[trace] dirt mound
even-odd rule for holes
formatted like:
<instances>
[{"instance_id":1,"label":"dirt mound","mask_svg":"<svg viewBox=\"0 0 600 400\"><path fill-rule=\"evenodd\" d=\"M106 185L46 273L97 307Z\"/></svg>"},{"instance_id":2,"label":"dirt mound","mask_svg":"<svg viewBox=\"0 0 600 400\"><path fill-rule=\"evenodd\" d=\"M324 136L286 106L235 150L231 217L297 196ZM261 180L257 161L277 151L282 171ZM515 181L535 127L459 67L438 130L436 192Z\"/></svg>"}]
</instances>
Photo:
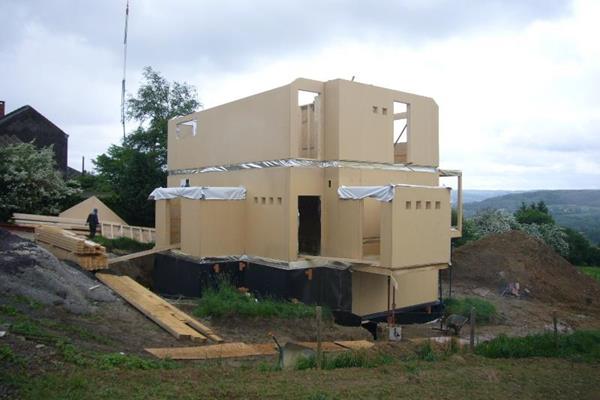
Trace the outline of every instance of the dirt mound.
<instances>
[{"instance_id":1,"label":"dirt mound","mask_svg":"<svg viewBox=\"0 0 600 400\"><path fill-rule=\"evenodd\" d=\"M526 288L530 297L551 304L570 304L576 306L600 306L600 285L595 281L581 272L544 243L520 231L513 231L486 237L465 245L453 251L452 257L453 269L453 280L480 287L485 287L500 293L508 283L518 282L523 293Z\"/></svg>"},{"instance_id":2,"label":"dirt mound","mask_svg":"<svg viewBox=\"0 0 600 400\"><path fill-rule=\"evenodd\" d=\"M0 229L0 296L23 296L36 301L45 305L62 305L70 312L78 314L87 314L93 311L97 302L111 302L116 300L115 296L103 285L98 286L98 282L84 272L61 262L49 252L33 243L10 233L4 229Z\"/></svg>"}]
</instances>

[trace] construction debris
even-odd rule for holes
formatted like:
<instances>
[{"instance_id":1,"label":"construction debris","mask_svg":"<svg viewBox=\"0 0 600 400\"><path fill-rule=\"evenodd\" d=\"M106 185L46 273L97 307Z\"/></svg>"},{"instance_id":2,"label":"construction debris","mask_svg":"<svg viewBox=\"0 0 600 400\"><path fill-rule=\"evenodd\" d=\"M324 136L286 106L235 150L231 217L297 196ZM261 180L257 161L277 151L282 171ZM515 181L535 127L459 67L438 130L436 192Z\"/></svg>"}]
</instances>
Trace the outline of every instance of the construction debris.
<instances>
[{"instance_id":1,"label":"construction debris","mask_svg":"<svg viewBox=\"0 0 600 400\"><path fill-rule=\"evenodd\" d=\"M35 228L35 238L37 243L48 250L60 259L73 261L85 269L91 271L108 268L108 258L104 247L94 242L79 236L72 232L61 229L56 227L40 225Z\"/></svg>"},{"instance_id":2,"label":"construction debris","mask_svg":"<svg viewBox=\"0 0 600 400\"><path fill-rule=\"evenodd\" d=\"M96 277L145 315L171 334L178 339L189 339L202 342L208 339L217 342L222 342L223 339L206 326L187 314L178 309L144 287L128 276L120 276L108 274L97 273Z\"/></svg>"},{"instance_id":3,"label":"construction debris","mask_svg":"<svg viewBox=\"0 0 600 400\"><path fill-rule=\"evenodd\" d=\"M235 342L212 345L188 347L168 348L147 348L146 351L161 359L188 360L200 360L226 358L232 358L256 356L275 355L279 353L274 343L252 344L248 344L241 342ZM366 349L372 347L373 343L363 340L357 341L343 341L344 345L340 345L335 342L322 342L322 348L324 352L335 352L348 351L356 349ZM310 349L316 349L317 342L301 342L297 345Z\"/></svg>"}]
</instances>

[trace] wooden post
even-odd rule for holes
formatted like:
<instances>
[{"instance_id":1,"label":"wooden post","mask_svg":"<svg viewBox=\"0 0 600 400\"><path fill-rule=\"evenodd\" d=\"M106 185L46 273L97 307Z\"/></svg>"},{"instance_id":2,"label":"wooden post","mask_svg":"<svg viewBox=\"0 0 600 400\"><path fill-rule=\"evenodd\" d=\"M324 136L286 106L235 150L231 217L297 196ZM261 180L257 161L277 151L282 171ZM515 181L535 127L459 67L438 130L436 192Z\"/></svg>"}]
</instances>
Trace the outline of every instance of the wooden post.
<instances>
[{"instance_id":1,"label":"wooden post","mask_svg":"<svg viewBox=\"0 0 600 400\"><path fill-rule=\"evenodd\" d=\"M317 335L317 352L316 359L317 369L321 370L322 366L322 352L321 343L322 339L321 334L322 312L322 307L320 306L316 306L316 313Z\"/></svg>"},{"instance_id":2,"label":"wooden post","mask_svg":"<svg viewBox=\"0 0 600 400\"><path fill-rule=\"evenodd\" d=\"M470 317L469 321L470 325L470 350L474 352L475 344L475 334L476 316L476 312L475 307L472 307L470 313Z\"/></svg>"},{"instance_id":3,"label":"wooden post","mask_svg":"<svg viewBox=\"0 0 600 400\"><path fill-rule=\"evenodd\" d=\"M553 329L554 335L555 347L558 348L558 330L557 313L555 309L553 312L552 310Z\"/></svg>"}]
</instances>

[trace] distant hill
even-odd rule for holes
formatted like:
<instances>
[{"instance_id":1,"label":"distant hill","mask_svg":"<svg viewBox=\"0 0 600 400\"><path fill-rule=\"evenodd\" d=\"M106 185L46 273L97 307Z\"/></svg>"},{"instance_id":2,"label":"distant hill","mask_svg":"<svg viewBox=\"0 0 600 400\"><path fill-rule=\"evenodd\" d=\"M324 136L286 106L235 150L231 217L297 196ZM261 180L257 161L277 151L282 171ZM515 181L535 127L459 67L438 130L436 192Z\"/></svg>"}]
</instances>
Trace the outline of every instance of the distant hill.
<instances>
[{"instance_id":1,"label":"distant hill","mask_svg":"<svg viewBox=\"0 0 600 400\"><path fill-rule=\"evenodd\" d=\"M600 244L600 190L541 190L507 194L501 196L488 198L483 201L464 203L465 216L469 217L484 209L503 209L513 213L523 202L527 203L536 202L543 200L546 204L557 223L564 226L569 227L580 232L597 245Z\"/></svg>"},{"instance_id":2,"label":"distant hill","mask_svg":"<svg viewBox=\"0 0 600 400\"><path fill-rule=\"evenodd\" d=\"M512 193L521 193L522 191L496 190L463 190L463 203L479 202L493 197L497 197ZM453 190L451 194L452 196L452 203L455 204L456 203L457 191Z\"/></svg>"}]
</instances>

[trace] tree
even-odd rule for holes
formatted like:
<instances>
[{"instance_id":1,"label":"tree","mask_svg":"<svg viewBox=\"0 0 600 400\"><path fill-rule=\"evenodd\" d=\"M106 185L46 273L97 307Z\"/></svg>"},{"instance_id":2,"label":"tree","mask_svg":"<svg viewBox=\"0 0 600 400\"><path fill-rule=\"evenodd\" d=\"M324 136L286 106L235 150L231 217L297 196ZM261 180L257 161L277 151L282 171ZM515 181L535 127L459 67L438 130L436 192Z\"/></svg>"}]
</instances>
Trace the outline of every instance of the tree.
<instances>
[{"instance_id":1,"label":"tree","mask_svg":"<svg viewBox=\"0 0 600 400\"><path fill-rule=\"evenodd\" d=\"M23 143L0 148L0 219L5 221L15 212L38 214L56 214L61 211L63 202L69 197L77 194L80 190L76 184L64 181L61 174L56 169L56 164L54 158L54 153L51 147L39 149L30 143Z\"/></svg>"},{"instance_id":2,"label":"tree","mask_svg":"<svg viewBox=\"0 0 600 400\"><path fill-rule=\"evenodd\" d=\"M521 207L515 212L515 217L518 222L522 224L554 224L555 222L551 215L550 215L547 207L543 201L537 203L532 203L529 205L522 203Z\"/></svg>"},{"instance_id":3,"label":"tree","mask_svg":"<svg viewBox=\"0 0 600 400\"><path fill-rule=\"evenodd\" d=\"M570 228L564 228L564 230L569 249L569 253L568 260L575 265L579 265L600 266L600 248L595 246L585 237L580 233Z\"/></svg>"},{"instance_id":4,"label":"tree","mask_svg":"<svg viewBox=\"0 0 600 400\"><path fill-rule=\"evenodd\" d=\"M135 225L154 226L154 204L146 200L149 194L155 187L166 186L167 168L167 128L168 120L176 116L190 114L202 106L197 99L196 89L187 83L169 82L150 67L145 67L143 74L143 80L136 97L129 97L127 104L127 119L137 121L139 125L132 133L125 138L120 146L112 145L105 154L99 156L94 162L100 180L107 183L114 194L107 203L129 223Z\"/></svg>"}]
</instances>

